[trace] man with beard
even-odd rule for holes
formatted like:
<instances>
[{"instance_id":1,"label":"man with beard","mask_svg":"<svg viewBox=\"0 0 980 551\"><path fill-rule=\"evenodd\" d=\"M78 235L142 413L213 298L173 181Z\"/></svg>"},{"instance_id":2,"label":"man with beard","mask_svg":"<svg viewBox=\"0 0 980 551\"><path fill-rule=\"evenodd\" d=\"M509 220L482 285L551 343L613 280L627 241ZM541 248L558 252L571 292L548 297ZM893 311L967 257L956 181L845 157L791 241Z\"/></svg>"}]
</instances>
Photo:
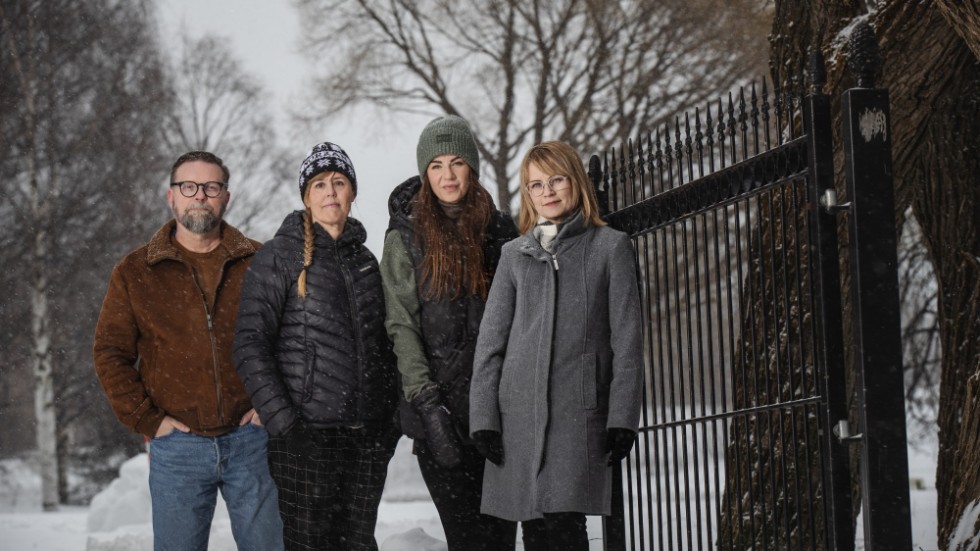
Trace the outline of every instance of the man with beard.
<instances>
[{"instance_id":1,"label":"man with beard","mask_svg":"<svg viewBox=\"0 0 980 551\"><path fill-rule=\"evenodd\" d=\"M269 472L266 455L268 437L232 364L231 352L241 286L252 257L260 245L221 220L229 202L229 172L221 160L210 152L197 151L184 154L173 165L167 198L174 216L146 244L127 255L113 270L94 338L94 368L116 416L122 423L148 440L150 463L149 477L155 549L206 549L218 490L227 504L233 534L240 550L282 550L283 540L275 487Z\"/></svg>"}]
</instances>

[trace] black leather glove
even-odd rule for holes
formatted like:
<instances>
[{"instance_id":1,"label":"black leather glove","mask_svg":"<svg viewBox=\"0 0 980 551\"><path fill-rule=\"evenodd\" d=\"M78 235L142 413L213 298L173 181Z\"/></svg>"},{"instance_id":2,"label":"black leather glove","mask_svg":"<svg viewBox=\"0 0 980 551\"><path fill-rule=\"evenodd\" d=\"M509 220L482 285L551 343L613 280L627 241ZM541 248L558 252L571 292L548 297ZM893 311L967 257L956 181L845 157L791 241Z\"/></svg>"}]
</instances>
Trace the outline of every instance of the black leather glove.
<instances>
[{"instance_id":1,"label":"black leather glove","mask_svg":"<svg viewBox=\"0 0 980 551\"><path fill-rule=\"evenodd\" d=\"M632 430L620 428L611 428L607 430L606 441L607 452L609 453L609 459L607 464L611 466L621 461L628 455L634 444L636 437L636 433Z\"/></svg>"},{"instance_id":2,"label":"black leather glove","mask_svg":"<svg viewBox=\"0 0 980 551\"><path fill-rule=\"evenodd\" d=\"M284 435L288 452L304 458L311 457L317 449L316 439L317 435L315 429L306 424L304 420L298 420L293 425Z\"/></svg>"},{"instance_id":3,"label":"black leather glove","mask_svg":"<svg viewBox=\"0 0 980 551\"><path fill-rule=\"evenodd\" d=\"M438 464L446 468L452 468L460 464L460 443L449 411L443 403L438 387L430 386L417 395L411 402L414 409L419 416L425 433L428 446Z\"/></svg>"},{"instance_id":4,"label":"black leather glove","mask_svg":"<svg viewBox=\"0 0 980 551\"><path fill-rule=\"evenodd\" d=\"M498 466L503 464L503 450L501 432L490 430L480 430L472 434L475 446L477 450L484 458Z\"/></svg>"}]
</instances>

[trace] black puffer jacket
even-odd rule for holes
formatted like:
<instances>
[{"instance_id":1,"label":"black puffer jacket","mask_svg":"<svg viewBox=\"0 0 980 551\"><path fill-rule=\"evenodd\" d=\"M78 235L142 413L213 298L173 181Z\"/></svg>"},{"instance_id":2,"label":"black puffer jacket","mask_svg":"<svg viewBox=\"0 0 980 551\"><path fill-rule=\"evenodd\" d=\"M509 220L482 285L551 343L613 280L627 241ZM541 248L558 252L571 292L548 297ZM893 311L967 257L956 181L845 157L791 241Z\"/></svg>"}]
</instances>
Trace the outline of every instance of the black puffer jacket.
<instances>
[{"instance_id":1,"label":"black puffer jacket","mask_svg":"<svg viewBox=\"0 0 980 551\"><path fill-rule=\"evenodd\" d=\"M364 425L387 426L392 420L398 397L396 361L384 327L385 307L377 258L363 245L367 235L362 224L350 217L337 241L316 223L313 261L307 272L307 297L298 297L297 282L303 263L303 211L295 211L287 216L274 239L261 248L245 276L233 348L233 361L256 410L271 435L283 435L301 418L314 428L349 427Z\"/></svg>"},{"instance_id":2,"label":"black puffer jacket","mask_svg":"<svg viewBox=\"0 0 980 551\"><path fill-rule=\"evenodd\" d=\"M421 317L421 333L431 377L439 386L443 397L457 424L461 435L468 436L469 395L473 358L485 301L476 295L456 299L424 300L420 292ZM389 197L389 231L397 229L413 262L416 284L422 281L422 262L425 253L415 238L411 213L415 198L421 186L421 179L415 176L400 184ZM484 244L484 270L491 275L495 272L502 246L519 235L510 217L494 209L486 232ZM400 415L402 431L411 438L425 438L421 423L412 407L402 397Z\"/></svg>"}]
</instances>

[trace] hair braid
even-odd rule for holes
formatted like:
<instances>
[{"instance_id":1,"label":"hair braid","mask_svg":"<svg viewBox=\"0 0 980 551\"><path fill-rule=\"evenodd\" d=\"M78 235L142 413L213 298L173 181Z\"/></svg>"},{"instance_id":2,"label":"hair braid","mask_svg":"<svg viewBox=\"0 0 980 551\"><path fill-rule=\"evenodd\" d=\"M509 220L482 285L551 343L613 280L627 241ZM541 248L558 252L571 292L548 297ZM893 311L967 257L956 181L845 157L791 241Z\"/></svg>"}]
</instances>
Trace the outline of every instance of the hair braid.
<instances>
[{"instance_id":1,"label":"hair braid","mask_svg":"<svg viewBox=\"0 0 980 551\"><path fill-rule=\"evenodd\" d=\"M304 213L304 240L303 267L298 279L298 294L301 298L305 298L307 291L306 286L307 268L312 264L314 245L314 231L311 212L307 207Z\"/></svg>"}]
</instances>

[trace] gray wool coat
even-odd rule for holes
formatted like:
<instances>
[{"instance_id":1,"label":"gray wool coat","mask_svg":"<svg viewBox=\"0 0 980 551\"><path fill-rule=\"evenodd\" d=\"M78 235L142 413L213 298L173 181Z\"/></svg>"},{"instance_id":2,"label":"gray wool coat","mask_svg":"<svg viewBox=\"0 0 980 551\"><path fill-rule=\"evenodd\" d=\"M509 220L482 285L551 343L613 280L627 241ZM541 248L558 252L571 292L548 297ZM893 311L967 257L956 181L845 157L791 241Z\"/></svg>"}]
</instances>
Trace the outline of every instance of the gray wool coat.
<instances>
[{"instance_id":1,"label":"gray wool coat","mask_svg":"<svg viewBox=\"0 0 980 551\"><path fill-rule=\"evenodd\" d=\"M637 429L642 398L643 372L640 306L634 252L627 234L605 227L585 227L580 213L561 226L550 255L530 233L504 245L479 332L471 384L470 433L482 430L500 431L503 442L503 465L486 462L481 511L500 518L519 521L541 518L542 513L569 512L610 515L612 469L607 465L606 428Z\"/></svg>"}]
</instances>

